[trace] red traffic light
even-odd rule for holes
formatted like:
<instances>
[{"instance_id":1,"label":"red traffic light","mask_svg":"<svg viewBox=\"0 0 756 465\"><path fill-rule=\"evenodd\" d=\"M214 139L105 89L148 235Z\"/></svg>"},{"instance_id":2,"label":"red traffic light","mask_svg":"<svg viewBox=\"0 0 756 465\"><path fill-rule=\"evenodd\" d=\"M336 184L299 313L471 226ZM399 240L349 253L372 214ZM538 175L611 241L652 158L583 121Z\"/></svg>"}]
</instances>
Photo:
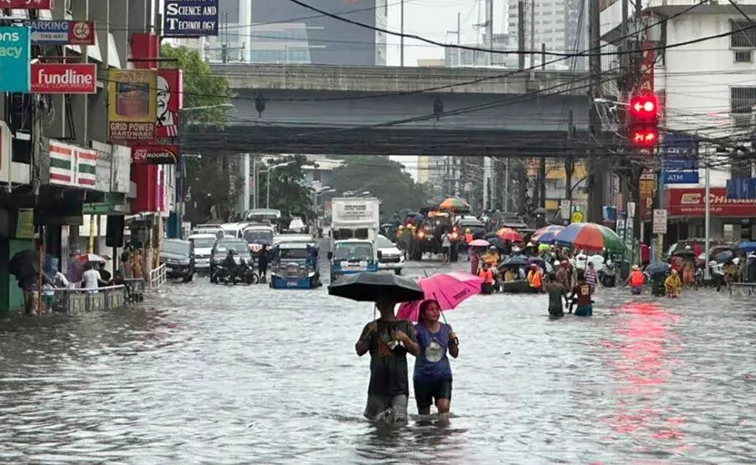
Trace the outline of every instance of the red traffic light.
<instances>
[{"instance_id":1,"label":"red traffic light","mask_svg":"<svg viewBox=\"0 0 756 465\"><path fill-rule=\"evenodd\" d=\"M654 128L647 128L641 129L633 130L631 134L631 140L634 147L641 148L652 148L656 146L658 142L658 130Z\"/></svg>"},{"instance_id":2,"label":"red traffic light","mask_svg":"<svg viewBox=\"0 0 756 465\"><path fill-rule=\"evenodd\" d=\"M631 119L638 121L653 121L658 119L659 109L658 100L652 93L647 95L644 95L632 97L630 101L630 113Z\"/></svg>"}]
</instances>

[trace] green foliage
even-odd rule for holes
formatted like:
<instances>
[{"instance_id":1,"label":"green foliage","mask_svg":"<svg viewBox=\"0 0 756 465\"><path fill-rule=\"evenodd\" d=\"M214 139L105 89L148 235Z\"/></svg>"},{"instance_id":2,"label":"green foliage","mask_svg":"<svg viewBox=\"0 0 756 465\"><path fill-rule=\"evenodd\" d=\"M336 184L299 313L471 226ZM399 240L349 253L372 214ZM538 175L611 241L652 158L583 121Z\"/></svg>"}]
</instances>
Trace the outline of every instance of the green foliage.
<instances>
[{"instance_id":1,"label":"green foliage","mask_svg":"<svg viewBox=\"0 0 756 465\"><path fill-rule=\"evenodd\" d=\"M314 166L304 155L296 155L282 158L268 162L269 167L289 163L284 166L279 166L270 172L270 207L281 211L282 215L292 217L312 218L314 214L312 200L313 192L304 186L305 177L303 167L307 165ZM258 207L265 207L267 203L267 183L268 175L266 165L261 168L259 182L260 186Z\"/></svg>"},{"instance_id":2,"label":"green foliage","mask_svg":"<svg viewBox=\"0 0 756 465\"><path fill-rule=\"evenodd\" d=\"M382 217L389 218L396 212L402 209L417 209L425 206L428 200L428 192L426 187L415 183L410 174L405 171L403 165L384 156L359 156L346 159L346 163L336 170L330 184L337 192L354 191L358 192L367 191L381 200Z\"/></svg>"},{"instance_id":3,"label":"green foliage","mask_svg":"<svg viewBox=\"0 0 756 465\"><path fill-rule=\"evenodd\" d=\"M174 47L164 44L161 48L161 57L175 59L176 61L163 61L160 66L169 68L173 67L183 69L183 105L185 109L200 107L217 107L198 110L190 110L181 112L182 124L202 124L223 126L226 122L228 108L216 106L229 104L229 90L227 80L221 76L214 75L208 63L203 60L197 51L190 50L186 47Z\"/></svg>"}]
</instances>

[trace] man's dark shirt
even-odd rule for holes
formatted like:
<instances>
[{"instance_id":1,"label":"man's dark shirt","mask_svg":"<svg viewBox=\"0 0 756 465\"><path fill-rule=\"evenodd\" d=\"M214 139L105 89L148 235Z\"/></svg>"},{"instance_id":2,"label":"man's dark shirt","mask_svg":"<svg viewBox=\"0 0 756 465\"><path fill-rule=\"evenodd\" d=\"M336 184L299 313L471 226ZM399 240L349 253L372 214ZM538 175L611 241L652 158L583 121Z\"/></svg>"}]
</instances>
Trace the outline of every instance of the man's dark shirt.
<instances>
[{"instance_id":1,"label":"man's dark shirt","mask_svg":"<svg viewBox=\"0 0 756 465\"><path fill-rule=\"evenodd\" d=\"M377 396L390 397L401 395L409 396L409 389L407 359L407 349L403 346L398 346L392 350L386 343L392 340L391 335L392 330L399 329L409 336L413 341L417 342L417 336L414 327L406 320L398 320L389 322L377 320L377 330L369 335L369 352L371 356L371 374L368 394ZM368 330L366 325L363 334Z\"/></svg>"}]
</instances>

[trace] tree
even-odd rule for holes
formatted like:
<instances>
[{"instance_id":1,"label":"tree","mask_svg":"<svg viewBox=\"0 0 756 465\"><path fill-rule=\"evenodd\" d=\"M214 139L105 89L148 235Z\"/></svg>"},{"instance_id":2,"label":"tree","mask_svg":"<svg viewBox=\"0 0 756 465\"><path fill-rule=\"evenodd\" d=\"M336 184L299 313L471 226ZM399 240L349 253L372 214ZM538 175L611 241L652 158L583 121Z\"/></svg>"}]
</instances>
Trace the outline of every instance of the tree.
<instances>
[{"instance_id":1,"label":"tree","mask_svg":"<svg viewBox=\"0 0 756 465\"><path fill-rule=\"evenodd\" d=\"M180 123L182 131L197 130L199 126L205 130L216 130L227 123L227 107L222 106L229 104L229 91L227 79L213 74L209 64L202 60L198 52L184 47L174 47L165 44L161 48L161 57L169 59L162 62L163 66L183 69L183 110L180 114ZM239 178L231 174L239 171L232 166L239 161L232 161L229 154L205 153L198 157L189 155L184 157L184 166L187 184L184 190L185 194L189 193L190 197L186 211L186 219L195 222L203 222L217 218L225 220L232 209L242 185Z\"/></svg>"},{"instance_id":2,"label":"tree","mask_svg":"<svg viewBox=\"0 0 756 465\"><path fill-rule=\"evenodd\" d=\"M404 209L416 209L426 206L429 197L426 187L415 183L410 174L405 171L402 164L383 156L361 156L347 159L345 163L335 171L330 186L340 193L348 191L359 192L367 191L382 201L381 209L383 218L391 217L395 212Z\"/></svg>"},{"instance_id":3,"label":"tree","mask_svg":"<svg viewBox=\"0 0 756 465\"><path fill-rule=\"evenodd\" d=\"M260 168L263 172L271 166L286 164L278 167L270 172L270 207L281 211L284 216L308 219L313 218L314 214L312 199L312 191L305 187L305 177L303 167L307 165L315 165L302 155L296 155L282 158L269 162L267 167ZM260 200L257 205L262 207L267 204L267 185L268 173L260 174Z\"/></svg>"}]
</instances>

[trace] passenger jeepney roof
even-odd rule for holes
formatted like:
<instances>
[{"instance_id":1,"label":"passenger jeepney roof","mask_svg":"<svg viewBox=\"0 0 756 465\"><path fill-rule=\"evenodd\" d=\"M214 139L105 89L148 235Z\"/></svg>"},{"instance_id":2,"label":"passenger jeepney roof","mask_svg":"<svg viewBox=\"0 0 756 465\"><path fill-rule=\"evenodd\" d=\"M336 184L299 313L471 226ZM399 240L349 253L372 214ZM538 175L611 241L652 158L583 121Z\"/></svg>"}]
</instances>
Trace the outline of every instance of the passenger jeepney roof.
<instances>
[{"instance_id":1,"label":"passenger jeepney roof","mask_svg":"<svg viewBox=\"0 0 756 465\"><path fill-rule=\"evenodd\" d=\"M283 249L305 249L311 244L309 244L305 242L289 242L287 241L276 244L275 248L276 247Z\"/></svg>"}]
</instances>

